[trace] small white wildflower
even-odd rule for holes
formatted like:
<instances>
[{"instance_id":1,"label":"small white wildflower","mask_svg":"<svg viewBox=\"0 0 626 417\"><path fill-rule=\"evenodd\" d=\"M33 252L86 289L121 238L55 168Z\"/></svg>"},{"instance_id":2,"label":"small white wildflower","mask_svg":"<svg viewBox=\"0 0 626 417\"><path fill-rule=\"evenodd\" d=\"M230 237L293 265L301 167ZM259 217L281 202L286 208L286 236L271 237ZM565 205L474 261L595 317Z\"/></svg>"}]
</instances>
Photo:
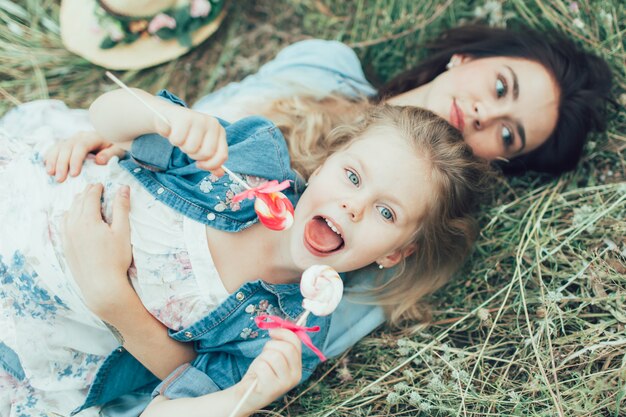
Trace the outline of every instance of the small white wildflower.
<instances>
[{"instance_id":1,"label":"small white wildflower","mask_svg":"<svg viewBox=\"0 0 626 417\"><path fill-rule=\"evenodd\" d=\"M431 404L425 401L419 404L419 409L422 411L427 412L431 410L432 408Z\"/></svg>"},{"instance_id":2,"label":"small white wildflower","mask_svg":"<svg viewBox=\"0 0 626 417\"><path fill-rule=\"evenodd\" d=\"M387 396L386 400L390 405L394 405L399 403L401 399L401 397L398 393L394 392L390 392Z\"/></svg>"},{"instance_id":3,"label":"small white wildflower","mask_svg":"<svg viewBox=\"0 0 626 417\"><path fill-rule=\"evenodd\" d=\"M588 205L584 205L573 210L574 215L572 219L573 226L577 228L581 226L586 222L588 218L592 216L595 212L594 208ZM585 228L586 232L592 233L595 231L595 227L592 223Z\"/></svg>"},{"instance_id":4,"label":"small white wildflower","mask_svg":"<svg viewBox=\"0 0 626 417\"><path fill-rule=\"evenodd\" d=\"M521 399L520 395L516 392L512 390L508 392L508 395L511 400L515 402L519 402Z\"/></svg>"},{"instance_id":5,"label":"small white wildflower","mask_svg":"<svg viewBox=\"0 0 626 417\"><path fill-rule=\"evenodd\" d=\"M398 347L405 347L409 346L410 343L408 339L404 338L400 338L402 339L398 339L397 342Z\"/></svg>"},{"instance_id":6,"label":"small white wildflower","mask_svg":"<svg viewBox=\"0 0 626 417\"><path fill-rule=\"evenodd\" d=\"M476 313L477 316L481 322L485 322L490 321L491 317L490 311L484 308L480 308Z\"/></svg>"},{"instance_id":7,"label":"small white wildflower","mask_svg":"<svg viewBox=\"0 0 626 417\"><path fill-rule=\"evenodd\" d=\"M374 394L378 394L382 392L382 387L378 385L374 385L370 387L369 386L369 391L373 393Z\"/></svg>"},{"instance_id":8,"label":"small white wildflower","mask_svg":"<svg viewBox=\"0 0 626 417\"><path fill-rule=\"evenodd\" d=\"M428 387L432 390L436 392L441 392L445 390L445 385L442 380L440 376L441 375L434 375L428 384Z\"/></svg>"},{"instance_id":9,"label":"small white wildflower","mask_svg":"<svg viewBox=\"0 0 626 417\"><path fill-rule=\"evenodd\" d=\"M423 398L419 393L414 391L410 393L408 402L409 402L410 405L416 406L421 402L423 402Z\"/></svg>"},{"instance_id":10,"label":"small white wildflower","mask_svg":"<svg viewBox=\"0 0 626 417\"><path fill-rule=\"evenodd\" d=\"M557 303L561 301L563 298L563 294L559 291L548 291L546 295L546 299L551 302Z\"/></svg>"},{"instance_id":11,"label":"small white wildflower","mask_svg":"<svg viewBox=\"0 0 626 417\"><path fill-rule=\"evenodd\" d=\"M588 150L591 151L593 151L596 147L597 145L595 141L588 141L586 145Z\"/></svg>"},{"instance_id":12,"label":"small white wildflower","mask_svg":"<svg viewBox=\"0 0 626 417\"><path fill-rule=\"evenodd\" d=\"M409 369L405 369L402 373L404 377L412 381L413 380L416 378L417 374L413 370Z\"/></svg>"},{"instance_id":13,"label":"small white wildflower","mask_svg":"<svg viewBox=\"0 0 626 417\"><path fill-rule=\"evenodd\" d=\"M409 391L410 389L410 387L404 382L400 382L394 385L394 390L399 393L403 393Z\"/></svg>"},{"instance_id":14,"label":"small white wildflower","mask_svg":"<svg viewBox=\"0 0 626 417\"><path fill-rule=\"evenodd\" d=\"M600 20L602 21L604 25L608 26L612 26L613 20L613 16L612 14L605 11L606 10L601 9L599 13Z\"/></svg>"},{"instance_id":15,"label":"small white wildflower","mask_svg":"<svg viewBox=\"0 0 626 417\"><path fill-rule=\"evenodd\" d=\"M465 370L461 369L462 370L456 370L456 369L451 372L452 377L459 380L463 382L465 382L469 381L469 375Z\"/></svg>"},{"instance_id":16,"label":"small white wildflower","mask_svg":"<svg viewBox=\"0 0 626 417\"><path fill-rule=\"evenodd\" d=\"M406 347L399 347L398 349L398 353L402 356L409 356L411 353L411 349Z\"/></svg>"},{"instance_id":17,"label":"small white wildflower","mask_svg":"<svg viewBox=\"0 0 626 417\"><path fill-rule=\"evenodd\" d=\"M575 18L573 21L573 25L577 28L581 30L583 30L585 27L585 25L583 21L579 18Z\"/></svg>"}]
</instances>

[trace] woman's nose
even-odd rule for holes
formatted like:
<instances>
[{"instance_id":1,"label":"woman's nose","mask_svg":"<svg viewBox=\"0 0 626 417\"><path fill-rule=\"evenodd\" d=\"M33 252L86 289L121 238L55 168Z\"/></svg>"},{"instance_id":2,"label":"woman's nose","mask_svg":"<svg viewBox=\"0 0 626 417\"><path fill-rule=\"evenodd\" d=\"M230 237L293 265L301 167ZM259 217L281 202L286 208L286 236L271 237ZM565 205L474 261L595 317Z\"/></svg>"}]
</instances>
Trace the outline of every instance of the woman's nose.
<instances>
[{"instance_id":1,"label":"woman's nose","mask_svg":"<svg viewBox=\"0 0 626 417\"><path fill-rule=\"evenodd\" d=\"M349 202L345 201L341 203L341 208L347 211L352 221L358 221L362 218L363 214L363 209L362 205L357 202L353 201Z\"/></svg>"},{"instance_id":2,"label":"woman's nose","mask_svg":"<svg viewBox=\"0 0 626 417\"><path fill-rule=\"evenodd\" d=\"M489 125L503 116L504 109L500 106L490 103L483 101L473 103L472 109L473 125L476 130L481 130L489 126Z\"/></svg>"}]
</instances>

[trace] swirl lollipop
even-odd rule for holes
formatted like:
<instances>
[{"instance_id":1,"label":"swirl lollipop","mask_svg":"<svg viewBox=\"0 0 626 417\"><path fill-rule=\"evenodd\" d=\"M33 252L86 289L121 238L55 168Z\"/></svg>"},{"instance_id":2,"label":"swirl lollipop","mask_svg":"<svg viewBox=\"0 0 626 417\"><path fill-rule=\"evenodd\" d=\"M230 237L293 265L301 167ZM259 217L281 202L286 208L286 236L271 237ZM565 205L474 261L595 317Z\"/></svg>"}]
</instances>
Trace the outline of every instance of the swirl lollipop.
<instances>
[{"instance_id":1,"label":"swirl lollipop","mask_svg":"<svg viewBox=\"0 0 626 417\"><path fill-rule=\"evenodd\" d=\"M233 179L243 186L247 190L236 195L232 201L237 202L247 198L252 199L257 198L254 205L255 210L262 224L272 230L284 230L290 227L293 222L294 207L288 198L280 191L289 187L289 180L279 183L275 180L262 184L261 186L252 188L237 175L223 165L220 167ZM167 118L160 113L111 73L107 71L106 75L119 86L133 96L151 111L165 123L170 126L171 125Z\"/></svg>"},{"instance_id":2,"label":"swirl lollipop","mask_svg":"<svg viewBox=\"0 0 626 417\"><path fill-rule=\"evenodd\" d=\"M337 307L343 295L343 283L337 272L329 266L325 265L313 265L303 272L299 288L304 298L302 305L306 311L298 321L298 324L304 324L310 312L318 316L325 316L331 314Z\"/></svg>"},{"instance_id":3,"label":"swirl lollipop","mask_svg":"<svg viewBox=\"0 0 626 417\"><path fill-rule=\"evenodd\" d=\"M233 202L238 202L247 198L252 199L256 198L254 205L254 209L263 225L272 230L278 231L288 229L293 224L294 216L294 209L290 200L280 191L289 187L289 179L280 183L275 180L271 180L257 187L249 188L233 197Z\"/></svg>"}]
</instances>

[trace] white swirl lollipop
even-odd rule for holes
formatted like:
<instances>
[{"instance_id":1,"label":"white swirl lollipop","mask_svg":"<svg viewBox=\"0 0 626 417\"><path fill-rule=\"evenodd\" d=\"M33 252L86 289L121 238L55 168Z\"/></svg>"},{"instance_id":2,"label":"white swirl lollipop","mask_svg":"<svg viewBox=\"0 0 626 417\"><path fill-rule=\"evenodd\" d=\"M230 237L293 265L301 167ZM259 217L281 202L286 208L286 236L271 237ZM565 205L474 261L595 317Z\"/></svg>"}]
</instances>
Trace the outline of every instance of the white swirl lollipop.
<instances>
[{"instance_id":1,"label":"white swirl lollipop","mask_svg":"<svg viewBox=\"0 0 626 417\"><path fill-rule=\"evenodd\" d=\"M343 283L338 273L332 267L325 265L313 265L303 272L300 284L300 289L304 299L302 305L305 310L303 316L299 319L297 324L302 325L306 320L310 312L318 316L325 316L331 314L337 307L343 295Z\"/></svg>"}]
</instances>

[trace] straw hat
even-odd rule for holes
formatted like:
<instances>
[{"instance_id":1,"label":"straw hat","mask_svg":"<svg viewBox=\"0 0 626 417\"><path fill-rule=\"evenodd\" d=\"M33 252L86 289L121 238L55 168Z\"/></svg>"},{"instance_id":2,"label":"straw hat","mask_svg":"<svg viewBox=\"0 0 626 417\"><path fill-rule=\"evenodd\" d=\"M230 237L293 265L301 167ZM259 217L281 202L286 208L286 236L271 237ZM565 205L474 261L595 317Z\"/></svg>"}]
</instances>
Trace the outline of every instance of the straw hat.
<instances>
[{"instance_id":1,"label":"straw hat","mask_svg":"<svg viewBox=\"0 0 626 417\"><path fill-rule=\"evenodd\" d=\"M224 0L62 0L60 14L61 37L66 48L94 63L106 68L118 70L139 69L156 65L178 57L202 42L217 30L225 14Z\"/></svg>"}]
</instances>

